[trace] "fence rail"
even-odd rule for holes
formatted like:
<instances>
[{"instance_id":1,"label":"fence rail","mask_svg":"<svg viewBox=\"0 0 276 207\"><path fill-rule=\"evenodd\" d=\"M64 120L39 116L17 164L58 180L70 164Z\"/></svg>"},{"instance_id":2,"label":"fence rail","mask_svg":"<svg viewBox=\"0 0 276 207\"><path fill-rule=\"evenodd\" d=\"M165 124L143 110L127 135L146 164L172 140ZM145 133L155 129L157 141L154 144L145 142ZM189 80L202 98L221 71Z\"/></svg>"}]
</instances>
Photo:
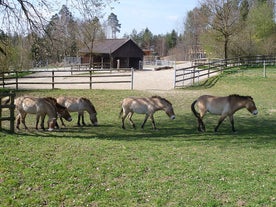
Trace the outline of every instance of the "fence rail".
<instances>
[{"instance_id":1,"label":"fence rail","mask_svg":"<svg viewBox=\"0 0 276 207\"><path fill-rule=\"evenodd\" d=\"M10 123L10 132L14 133L14 124L15 118L14 111L15 107L14 103L15 93L13 92L9 92L11 93L6 92L2 93L1 91L0 96L0 131L4 130L3 129L2 126L2 122L5 121L9 121ZM5 115L7 114L3 112L3 109L9 109L9 115ZM5 102L1 100L5 98L9 99L8 100L8 103L3 103Z\"/></svg>"},{"instance_id":2,"label":"fence rail","mask_svg":"<svg viewBox=\"0 0 276 207\"><path fill-rule=\"evenodd\" d=\"M70 85L75 84L88 85L91 90L94 84L98 84L102 83L107 84L129 84L132 91L133 89L133 77L134 69L122 69L118 70L102 69L99 70L95 69L84 69L86 68L78 69L74 69L72 68L68 70L44 70L26 71L22 71L2 72L0 77L0 85L2 88L9 87L13 87L17 90L19 89L24 85L31 85L35 84L40 85L44 85L49 86L52 90L58 85ZM70 79L70 81L66 80L64 79ZM29 75L23 75L27 73Z\"/></svg>"},{"instance_id":3,"label":"fence rail","mask_svg":"<svg viewBox=\"0 0 276 207\"><path fill-rule=\"evenodd\" d=\"M201 60L203 61L196 60L191 67L175 69L174 80L174 88L178 88L183 87L197 83L202 79L206 79L214 75L220 74L222 72L238 66L252 67L253 66L263 66L265 72L265 67L269 65L276 65L276 57L270 56L251 56L249 57L239 57L230 59L211 61L210 63L207 59Z\"/></svg>"}]
</instances>

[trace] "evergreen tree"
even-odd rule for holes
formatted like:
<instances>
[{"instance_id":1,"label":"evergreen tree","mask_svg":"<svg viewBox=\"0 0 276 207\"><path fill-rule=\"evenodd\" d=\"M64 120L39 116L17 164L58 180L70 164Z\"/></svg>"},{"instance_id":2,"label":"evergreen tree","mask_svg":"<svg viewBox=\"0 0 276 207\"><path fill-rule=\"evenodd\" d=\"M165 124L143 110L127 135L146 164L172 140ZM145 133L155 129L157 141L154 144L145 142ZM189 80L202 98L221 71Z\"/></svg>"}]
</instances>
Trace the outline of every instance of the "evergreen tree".
<instances>
[{"instance_id":1,"label":"evergreen tree","mask_svg":"<svg viewBox=\"0 0 276 207\"><path fill-rule=\"evenodd\" d=\"M120 25L116 15L113 13L111 13L108 17L108 25L111 29L112 38L115 39L116 39L116 33L119 32L120 32L121 24Z\"/></svg>"}]
</instances>

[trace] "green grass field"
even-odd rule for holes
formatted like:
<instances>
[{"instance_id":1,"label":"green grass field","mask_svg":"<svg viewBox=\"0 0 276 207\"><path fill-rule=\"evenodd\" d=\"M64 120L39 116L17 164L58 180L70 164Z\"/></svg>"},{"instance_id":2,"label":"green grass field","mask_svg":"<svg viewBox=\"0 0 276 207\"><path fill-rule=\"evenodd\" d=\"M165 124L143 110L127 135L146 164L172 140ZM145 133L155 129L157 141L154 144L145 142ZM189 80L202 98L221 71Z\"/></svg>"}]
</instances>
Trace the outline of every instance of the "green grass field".
<instances>
[{"instance_id":1,"label":"green grass field","mask_svg":"<svg viewBox=\"0 0 276 207\"><path fill-rule=\"evenodd\" d=\"M77 114L72 113L73 121L66 123L66 127L53 132L35 130L35 115L28 115L26 122L30 129L28 132L22 129L14 134L0 131L0 206L126 206L260 206L276 206L276 87L276 68L268 68L268 77L263 79L261 69L244 70L233 73L225 74L194 87L169 91L93 90L51 90L19 91L16 95L51 96L56 97L61 95L74 96L83 96L91 99L98 112L99 127L88 126L80 128L76 126ZM218 133L212 132L219 116L207 114L205 120L207 133L198 133L195 119L190 110L190 105L194 99L203 94L222 95L234 94L251 95L254 99L259 111L258 116L253 116L244 109L235 113L235 123L238 133L232 133L228 118L221 126ZM133 118L137 126L135 131L127 121L126 130L121 129L121 120L119 119L120 101L126 96L150 96L159 95L169 99L173 104L176 115L176 119L172 121L161 111L154 114L158 130L151 130L151 123L147 122L144 130L138 128L145 116L135 114Z\"/></svg>"}]
</instances>

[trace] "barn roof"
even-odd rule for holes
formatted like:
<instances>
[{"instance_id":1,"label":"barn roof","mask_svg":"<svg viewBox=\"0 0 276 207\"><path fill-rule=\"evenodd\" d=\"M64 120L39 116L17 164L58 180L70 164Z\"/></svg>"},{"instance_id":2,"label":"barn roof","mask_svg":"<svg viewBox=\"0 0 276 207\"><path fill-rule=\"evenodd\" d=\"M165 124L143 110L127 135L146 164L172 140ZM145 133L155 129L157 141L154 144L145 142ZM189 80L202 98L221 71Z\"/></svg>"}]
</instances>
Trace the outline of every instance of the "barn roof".
<instances>
[{"instance_id":1,"label":"barn roof","mask_svg":"<svg viewBox=\"0 0 276 207\"><path fill-rule=\"evenodd\" d=\"M129 41L134 41L130 39L105 39L103 40L97 40L94 42L93 49L93 53L105 54L109 54L112 53L118 49L122 46ZM79 51L81 53L87 53L91 52L86 48L84 48Z\"/></svg>"}]
</instances>

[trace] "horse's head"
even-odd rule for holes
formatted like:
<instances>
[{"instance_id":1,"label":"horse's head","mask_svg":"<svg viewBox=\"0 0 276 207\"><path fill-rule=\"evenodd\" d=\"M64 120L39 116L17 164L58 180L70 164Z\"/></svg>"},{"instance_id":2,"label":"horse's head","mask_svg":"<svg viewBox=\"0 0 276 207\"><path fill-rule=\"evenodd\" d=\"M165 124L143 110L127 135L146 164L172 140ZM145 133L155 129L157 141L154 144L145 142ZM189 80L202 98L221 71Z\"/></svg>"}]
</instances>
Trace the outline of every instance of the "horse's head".
<instances>
[{"instance_id":1,"label":"horse's head","mask_svg":"<svg viewBox=\"0 0 276 207\"><path fill-rule=\"evenodd\" d=\"M162 102L164 105L164 109L167 115L173 120L175 119L175 115L172 104L167 100L163 98L161 99L163 99Z\"/></svg>"},{"instance_id":2,"label":"horse's head","mask_svg":"<svg viewBox=\"0 0 276 207\"><path fill-rule=\"evenodd\" d=\"M250 96L247 97L247 101L246 106L245 104L247 110L254 115L257 115L258 113L258 111L254 101L252 97Z\"/></svg>"},{"instance_id":3,"label":"horse's head","mask_svg":"<svg viewBox=\"0 0 276 207\"><path fill-rule=\"evenodd\" d=\"M175 119L175 115L174 112L173 107L171 107L169 108L165 111L168 116L173 120Z\"/></svg>"},{"instance_id":4,"label":"horse's head","mask_svg":"<svg viewBox=\"0 0 276 207\"><path fill-rule=\"evenodd\" d=\"M68 121L70 121L68 122L72 121L72 118L67 108L63 106L58 103L54 104L56 105L58 117L63 118Z\"/></svg>"},{"instance_id":5,"label":"horse's head","mask_svg":"<svg viewBox=\"0 0 276 207\"><path fill-rule=\"evenodd\" d=\"M95 112L96 113L91 113L90 115L90 119L91 123L95 126L98 126L97 113Z\"/></svg>"}]
</instances>

